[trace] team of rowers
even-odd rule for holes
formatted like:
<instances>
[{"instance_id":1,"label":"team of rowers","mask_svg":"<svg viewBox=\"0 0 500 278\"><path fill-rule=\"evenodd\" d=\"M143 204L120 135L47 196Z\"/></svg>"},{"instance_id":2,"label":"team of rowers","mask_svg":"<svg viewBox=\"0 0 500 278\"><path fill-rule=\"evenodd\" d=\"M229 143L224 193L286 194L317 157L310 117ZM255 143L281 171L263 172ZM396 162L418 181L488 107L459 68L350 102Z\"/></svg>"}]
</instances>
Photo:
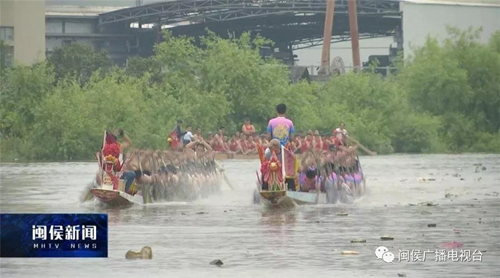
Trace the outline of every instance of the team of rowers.
<instances>
[{"instance_id":1,"label":"team of rowers","mask_svg":"<svg viewBox=\"0 0 500 278\"><path fill-rule=\"evenodd\" d=\"M318 131L309 131L304 137L300 132L295 137L295 130L292 121L285 117L286 107L283 103L276 107L277 116L269 121L266 134L257 134L253 126L247 118L240 132L235 133L230 139L224 133L224 128L220 128L216 134L209 134L207 139L203 138L200 128L193 135L188 125L185 132L181 132L182 121L178 121L176 127L167 139L172 150L179 150L183 152L182 158L177 161L178 166L170 165L172 169L161 167L152 171L145 171L146 165L150 165L151 161L155 161L157 165L170 163L160 155L154 154L148 157L144 155L129 155L132 159L122 168L120 164L115 171L124 173L120 178L126 180L125 191L133 194L131 186L134 180L139 184L164 184L164 178L171 182L178 181L182 172L191 173L186 177L190 179L184 183L193 184L193 177L200 181L215 180L220 180L212 166L216 152L230 154L255 154L260 153L256 146L261 146L267 160L271 158L272 151L277 154L281 152L280 146L286 147L294 153L319 153L328 154L335 153L335 165L343 165L347 158L352 158L352 155L344 156L350 152L347 146L348 135L343 121L340 127L334 130L332 136L320 136ZM117 138L110 133L112 139L103 150L104 157L111 153L113 157L118 157L125 145L131 145L131 141L120 128L118 135L126 140L121 144L115 144ZM300 172L305 173L314 163L304 158ZM192 169L181 169L189 165ZM135 164L136 157L140 157ZM209 167L211 171L206 171Z\"/></svg>"},{"instance_id":2,"label":"team of rowers","mask_svg":"<svg viewBox=\"0 0 500 278\"><path fill-rule=\"evenodd\" d=\"M143 150L132 148L132 142L122 129L118 129L117 136L108 131L105 132L105 140L101 153L95 153L104 172L115 172L116 178L124 180L125 186L124 191L131 195L135 195L139 191L147 184L155 185L151 188L152 199L193 200L198 196L212 192L218 188L222 174L218 170L210 147L197 144L193 147L188 145L184 152L174 152L159 150ZM99 171L96 175L96 184L102 184L103 172ZM108 161L112 161L110 169L106 166ZM118 158L123 155L122 164ZM117 183L112 187L117 190Z\"/></svg>"},{"instance_id":3,"label":"team of rowers","mask_svg":"<svg viewBox=\"0 0 500 278\"><path fill-rule=\"evenodd\" d=\"M357 147L347 147L348 134L342 121L340 127L334 130L332 137L322 138L316 131L313 136L309 131L304 139L299 135L294 138L295 129L292 121L285 117L286 107L284 104L279 104L276 108L277 117L270 120L267 128L268 136L272 139L266 147L265 152L265 161L262 165L266 166L266 162L270 162L274 157L283 163L281 153L284 147L293 152L302 152L299 169L289 171L288 173L296 172L293 175L284 177L286 188L293 191L298 190L308 192L312 189L324 191L327 180L343 188L343 192L349 192L353 190L359 190L360 178L362 176L358 161L356 160L357 154ZM262 179L262 190L269 190L269 186L265 180L266 172L266 167L261 167ZM297 170L299 175L297 184ZM276 156L272 156L273 152Z\"/></svg>"},{"instance_id":4,"label":"team of rowers","mask_svg":"<svg viewBox=\"0 0 500 278\"><path fill-rule=\"evenodd\" d=\"M193 142L208 144L212 150L218 153L225 153L230 156L235 154L252 155L257 154L259 144L265 150L269 143L270 139L275 138L270 134L259 134L255 132L255 128L247 118L240 132L236 132L230 137L226 135L223 127L220 128L216 134L209 132L206 140L201 133L201 128L197 129L193 135L191 132L191 126L187 126L185 132L180 135L177 139L184 144L172 144L171 138L169 144L172 148L180 150L185 146ZM297 135L292 139L288 141L288 146L291 151L296 154L305 153L309 150L322 151L329 151L333 149L337 149L341 146L346 146L348 138L343 121L339 128L335 129L332 135L327 136L321 135L318 130L313 131L309 130L304 136L302 131L299 131ZM182 121L178 121L175 132L179 132Z\"/></svg>"}]
</instances>

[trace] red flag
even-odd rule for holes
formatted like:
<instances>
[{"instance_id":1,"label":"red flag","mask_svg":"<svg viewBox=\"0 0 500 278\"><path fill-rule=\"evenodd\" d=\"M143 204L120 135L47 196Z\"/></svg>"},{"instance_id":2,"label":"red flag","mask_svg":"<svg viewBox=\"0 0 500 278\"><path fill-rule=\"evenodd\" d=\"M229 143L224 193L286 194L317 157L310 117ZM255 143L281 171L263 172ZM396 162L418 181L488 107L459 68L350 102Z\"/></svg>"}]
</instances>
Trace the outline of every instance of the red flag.
<instances>
[{"instance_id":1,"label":"red flag","mask_svg":"<svg viewBox=\"0 0 500 278\"><path fill-rule=\"evenodd\" d=\"M117 143L117 139L115 135L114 135L108 131L106 131L105 136L105 143L108 144L115 144Z\"/></svg>"},{"instance_id":2,"label":"red flag","mask_svg":"<svg viewBox=\"0 0 500 278\"><path fill-rule=\"evenodd\" d=\"M284 156L284 161L283 161L285 169L285 175L288 177L295 177L296 171L296 158L292 151L286 148L283 148Z\"/></svg>"}]
</instances>

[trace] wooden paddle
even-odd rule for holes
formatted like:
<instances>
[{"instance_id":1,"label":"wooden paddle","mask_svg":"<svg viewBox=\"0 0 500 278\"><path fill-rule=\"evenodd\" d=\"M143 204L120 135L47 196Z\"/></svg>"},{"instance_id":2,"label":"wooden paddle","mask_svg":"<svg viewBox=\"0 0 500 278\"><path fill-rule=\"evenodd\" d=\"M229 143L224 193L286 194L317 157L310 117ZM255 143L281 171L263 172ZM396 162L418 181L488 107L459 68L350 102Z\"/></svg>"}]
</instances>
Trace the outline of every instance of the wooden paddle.
<instances>
[{"instance_id":1,"label":"wooden paddle","mask_svg":"<svg viewBox=\"0 0 500 278\"><path fill-rule=\"evenodd\" d=\"M93 187L93 183L88 183L81 195L80 200L81 204L82 203L92 200L94 197L94 196L90 191L94 186Z\"/></svg>"},{"instance_id":2,"label":"wooden paddle","mask_svg":"<svg viewBox=\"0 0 500 278\"><path fill-rule=\"evenodd\" d=\"M378 154L375 152L373 152L369 150L356 140L353 138L349 136L347 137L362 148L361 149L365 151L368 154L374 156Z\"/></svg>"},{"instance_id":3,"label":"wooden paddle","mask_svg":"<svg viewBox=\"0 0 500 278\"><path fill-rule=\"evenodd\" d=\"M220 172L222 173L223 177L224 180L229 187L233 190L234 190L234 187L229 180L226 175L223 169L220 165L215 159L214 161L216 165L219 169Z\"/></svg>"}]
</instances>

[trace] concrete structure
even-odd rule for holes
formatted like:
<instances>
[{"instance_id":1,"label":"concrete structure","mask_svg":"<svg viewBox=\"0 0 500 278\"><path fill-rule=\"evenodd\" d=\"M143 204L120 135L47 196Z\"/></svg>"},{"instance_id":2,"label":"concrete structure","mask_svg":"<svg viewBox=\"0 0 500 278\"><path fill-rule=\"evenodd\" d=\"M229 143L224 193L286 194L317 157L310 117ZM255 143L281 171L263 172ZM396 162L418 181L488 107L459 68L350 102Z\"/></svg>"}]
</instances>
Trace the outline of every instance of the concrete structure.
<instances>
[{"instance_id":1,"label":"concrete structure","mask_svg":"<svg viewBox=\"0 0 500 278\"><path fill-rule=\"evenodd\" d=\"M134 43L135 37L130 34L124 33L119 34L109 33L103 33L98 24L98 18L99 14L115 10L121 8L115 7L110 7L90 6L85 7L75 6L48 6L45 13L46 17L45 35L46 37L46 54L49 55L55 48L64 46L73 43L87 44L97 51L102 50L108 51L109 57L119 64L125 63L126 59L131 53L131 47Z\"/></svg>"},{"instance_id":2,"label":"concrete structure","mask_svg":"<svg viewBox=\"0 0 500 278\"><path fill-rule=\"evenodd\" d=\"M21 64L29 65L37 61L45 59L45 0L34 1L0 0L0 38L5 44L9 45L6 56L10 56L9 64L15 61Z\"/></svg>"},{"instance_id":3,"label":"concrete structure","mask_svg":"<svg viewBox=\"0 0 500 278\"><path fill-rule=\"evenodd\" d=\"M404 55L406 59L413 53L412 48L421 46L425 43L427 36L435 37L442 41L444 39L448 37L447 29L447 25L464 30L470 27L475 28L482 27L481 42L486 44L494 32L500 30L500 1L494 0L457 0L453 1L445 0L434 1L416 0L408 0L401 3L400 7L403 14Z\"/></svg>"}]
</instances>

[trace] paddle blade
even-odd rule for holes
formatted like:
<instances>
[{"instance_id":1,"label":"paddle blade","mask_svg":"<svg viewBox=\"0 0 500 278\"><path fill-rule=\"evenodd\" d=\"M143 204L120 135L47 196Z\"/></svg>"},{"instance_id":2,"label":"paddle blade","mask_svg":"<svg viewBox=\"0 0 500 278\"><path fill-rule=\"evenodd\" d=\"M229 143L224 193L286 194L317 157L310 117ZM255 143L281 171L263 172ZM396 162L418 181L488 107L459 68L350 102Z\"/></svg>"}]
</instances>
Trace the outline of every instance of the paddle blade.
<instances>
[{"instance_id":1,"label":"paddle blade","mask_svg":"<svg viewBox=\"0 0 500 278\"><path fill-rule=\"evenodd\" d=\"M93 183L89 183L82 192L81 196L80 197L80 202L84 203L85 202L92 200L94 197L94 196L90 191L93 187Z\"/></svg>"}]
</instances>

